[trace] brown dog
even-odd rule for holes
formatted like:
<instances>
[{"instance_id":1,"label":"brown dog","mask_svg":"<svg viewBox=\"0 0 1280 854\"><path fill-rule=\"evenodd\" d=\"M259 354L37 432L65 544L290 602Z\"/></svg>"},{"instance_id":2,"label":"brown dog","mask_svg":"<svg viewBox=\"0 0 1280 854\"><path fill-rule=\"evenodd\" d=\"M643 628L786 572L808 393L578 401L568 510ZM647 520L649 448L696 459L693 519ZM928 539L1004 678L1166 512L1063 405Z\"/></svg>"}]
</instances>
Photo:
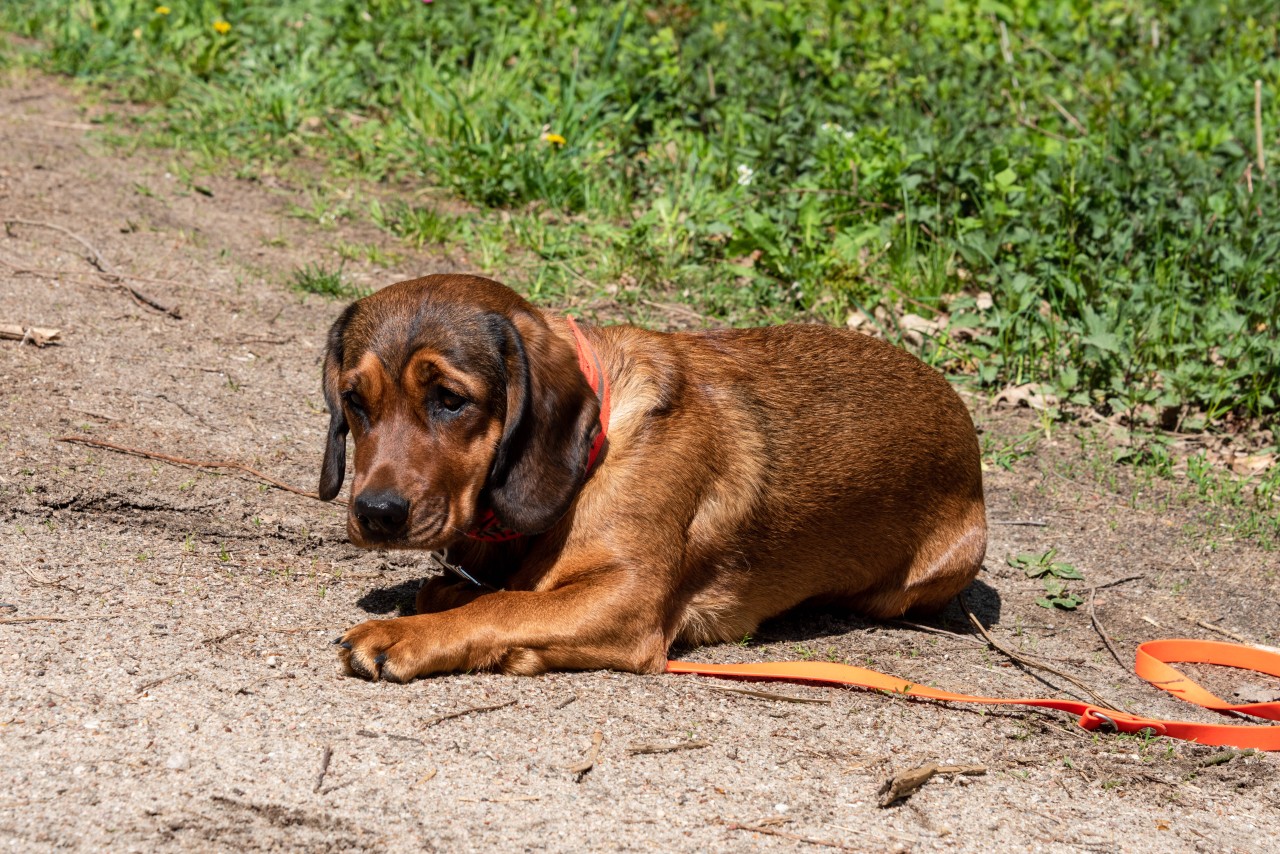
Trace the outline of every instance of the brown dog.
<instances>
[{"instance_id":1,"label":"brown dog","mask_svg":"<svg viewBox=\"0 0 1280 854\"><path fill-rule=\"evenodd\" d=\"M963 402L940 375L906 352L862 335L813 324L665 335L628 326L578 328L565 318L540 311L500 283L473 276L436 275L393 285L348 307L330 330L323 385L331 417L319 494L335 498L344 479L346 434L353 433L356 459L347 529L354 544L372 548L447 549L449 559L484 585L442 577L427 582L417 596L417 616L364 622L341 638L343 661L357 675L403 681L431 673L478 669L530 674L558 668L661 672L671 644L740 640L763 620L806 602L837 603L880 618L939 608L974 579L985 554L986 528L978 443Z\"/></svg>"}]
</instances>

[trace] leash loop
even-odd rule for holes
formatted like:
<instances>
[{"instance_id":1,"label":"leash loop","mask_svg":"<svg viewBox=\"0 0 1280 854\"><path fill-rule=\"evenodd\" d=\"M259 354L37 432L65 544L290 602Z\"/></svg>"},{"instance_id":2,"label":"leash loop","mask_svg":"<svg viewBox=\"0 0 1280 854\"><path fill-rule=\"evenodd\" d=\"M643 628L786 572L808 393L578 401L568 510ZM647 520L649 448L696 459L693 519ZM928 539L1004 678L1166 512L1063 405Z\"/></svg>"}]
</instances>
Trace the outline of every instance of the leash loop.
<instances>
[{"instance_id":1,"label":"leash loop","mask_svg":"<svg viewBox=\"0 0 1280 854\"><path fill-rule=\"evenodd\" d=\"M1079 715L1077 725L1086 730L1113 733L1148 733L1210 745L1280 751L1280 725L1209 724L1191 721L1163 720L1094 706L1080 701L1051 698L995 698L955 693L914 684L896 677L858 667L828 662L777 662L721 665L668 661L667 672L759 680L779 680L858 687L906 698L927 698L951 702L1023 705L1061 710ZM1139 644L1135 656L1135 673L1150 684L1188 702L1233 718L1247 715L1259 720L1280 721L1280 700L1260 703L1231 704L1212 694L1170 665L1174 662L1199 663L1231 667L1280 677L1280 650L1242 644L1185 639L1163 639Z\"/></svg>"}]
</instances>

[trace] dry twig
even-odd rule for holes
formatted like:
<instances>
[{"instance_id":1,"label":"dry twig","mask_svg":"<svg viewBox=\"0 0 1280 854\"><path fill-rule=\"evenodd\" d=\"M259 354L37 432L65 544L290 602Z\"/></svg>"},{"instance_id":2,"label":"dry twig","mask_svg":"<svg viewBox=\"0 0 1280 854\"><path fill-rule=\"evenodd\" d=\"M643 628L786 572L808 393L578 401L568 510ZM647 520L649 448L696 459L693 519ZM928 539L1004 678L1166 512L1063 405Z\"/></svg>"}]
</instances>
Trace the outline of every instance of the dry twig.
<instances>
[{"instance_id":1,"label":"dry twig","mask_svg":"<svg viewBox=\"0 0 1280 854\"><path fill-rule=\"evenodd\" d=\"M515 704L518 700L512 699L501 703L490 705L472 707L433 717L422 722L421 726L425 728L434 726L445 721L471 714L483 713L504 708Z\"/></svg>"},{"instance_id":2,"label":"dry twig","mask_svg":"<svg viewBox=\"0 0 1280 854\"><path fill-rule=\"evenodd\" d=\"M230 630L220 635L204 639L201 643L205 645L213 644L215 645L229 639L234 636L248 630L248 627L239 627Z\"/></svg>"},{"instance_id":3,"label":"dry twig","mask_svg":"<svg viewBox=\"0 0 1280 854\"><path fill-rule=\"evenodd\" d=\"M333 753L333 748L330 746L326 746L323 751L321 760L321 764L317 779L313 788L313 793L319 794L327 773Z\"/></svg>"},{"instance_id":4,"label":"dry twig","mask_svg":"<svg viewBox=\"0 0 1280 854\"><path fill-rule=\"evenodd\" d=\"M422 740L414 737L384 732L377 732L361 729L356 731L356 734L364 737L375 738L379 738L384 737L392 740L405 741L415 743L419 745L425 745Z\"/></svg>"},{"instance_id":5,"label":"dry twig","mask_svg":"<svg viewBox=\"0 0 1280 854\"><path fill-rule=\"evenodd\" d=\"M851 851L861 851L866 849L847 845L836 841L809 837L760 825L748 825L736 823L727 824L728 830L739 830L764 834L815 845Z\"/></svg>"},{"instance_id":6,"label":"dry twig","mask_svg":"<svg viewBox=\"0 0 1280 854\"><path fill-rule=\"evenodd\" d=\"M137 696L141 696L150 689L159 685L171 679L183 676L190 675L190 670L185 670L169 674L165 676L146 682L137 689Z\"/></svg>"},{"instance_id":7,"label":"dry twig","mask_svg":"<svg viewBox=\"0 0 1280 854\"><path fill-rule=\"evenodd\" d=\"M278 488L305 497L321 500L318 495L292 486L239 462L231 461L216 461L196 460L159 453L80 436L60 436L56 441L96 447L178 465L200 468L219 468L237 470L250 475ZM336 499L333 503L342 504L346 503Z\"/></svg>"},{"instance_id":8,"label":"dry twig","mask_svg":"<svg viewBox=\"0 0 1280 854\"><path fill-rule=\"evenodd\" d=\"M1097 588L1095 585L1091 590L1089 601L1089 616L1092 624L1116 662L1124 669L1126 666L1116 649L1112 641L1096 614L1096 596Z\"/></svg>"},{"instance_id":9,"label":"dry twig","mask_svg":"<svg viewBox=\"0 0 1280 854\"><path fill-rule=\"evenodd\" d=\"M137 304L154 309L175 319L181 319L181 314L177 308L170 308L124 283L122 279L127 278L116 273L97 248L82 236L60 225L45 222L20 219L5 219L6 228L16 225L53 230L72 238L83 246L90 253L86 260L109 282L132 298Z\"/></svg>"},{"instance_id":10,"label":"dry twig","mask_svg":"<svg viewBox=\"0 0 1280 854\"><path fill-rule=\"evenodd\" d=\"M36 228L42 228L59 232L71 238L81 244L90 254L86 259L89 263L101 272L110 275L115 274L99 251L88 240L76 233L62 226L51 223L13 218L5 220L6 229L13 225L19 225Z\"/></svg>"},{"instance_id":11,"label":"dry twig","mask_svg":"<svg viewBox=\"0 0 1280 854\"><path fill-rule=\"evenodd\" d=\"M976 638L959 634L945 629L901 619L893 619L886 622L915 630L939 635L983 647L987 645Z\"/></svg>"},{"instance_id":12,"label":"dry twig","mask_svg":"<svg viewBox=\"0 0 1280 854\"><path fill-rule=\"evenodd\" d=\"M1047 99L1056 110L1082 135L1087 135L1088 131L1081 121L1071 113L1058 101L1050 95L1046 95Z\"/></svg>"},{"instance_id":13,"label":"dry twig","mask_svg":"<svg viewBox=\"0 0 1280 854\"><path fill-rule=\"evenodd\" d=\"M1126 577L1096 585L1095 589L1100 590L1120 585L1128 582L1145 578L1145 574L1139 574Z\"/></svg>"},{"instance_id":14,"label":"dry twig","mask_svg":"<svg viewBox=\"0 0 1280 854\"><path fill-rule=\"evenodd\" d=\"M17 275L30 275L55 279L63 277L92 278L101 279L103 275L96 271L86 271L31 267L16 264L11 260L0 256L0 264L6 265ZM203 287L179 280L143 276L116 271L110 275L116 278L132 281L170 286L209 294L229 300L228 294L213 288Z\"/></svg>"},{"instance_id":15,"label":"dry twig","mask_svg":"<svg viewBox=\"0 0 1280 854\"><path fill-rule=\"evenodd\" d=\"M527 802L540 800L541 796L510 796L512 797L488 798L479 798L461 797L457 798L458 802L471 803L502 803Z\"/></svg>"},{"instance_id":16,"label":"dry twig","mask_svg":"<svg viewBox=\"0 0 1280 854\"><path fill-rule=\"evenodd\" d=\"M567 768L570 773L577 775L579 781L593 768L598 758L603 739L603 733L597 729L592 735L592 743L583 761Z\"/></svg>"},{"instance_id":17,"label":"dry twig","mask_svg":"<svg viewBox=\"0 0 1280 854\"><path fill-rule=\"evenodd\" d=\"M887 807L899 800L910 796L936 775L950 775L959 774L972 776L983 775L987 772L986 766L976 764L943 766L936 763L929 763L923 766L898 773L884 782L879 792L880 796L879 807Z\"/></svg>"},{"instance_id":18,"label":"dry twig","mask_svg":"<svg viewBox=\"0 0 1280 854\"><path fill-rule=\"evenodd\" d=\"M1236 633L1203 620L1196 619L1195 624L1201 627L1213 631L1230 638L1239 643L1246 644L1252 643L1248 639Z\"/></svg>"},{"instance_id":19,"label":"dry twig","mask_svg":"<svg viewBox=\"0 0 1280 854\"><path fill-rule=\"evenodd\" d=\"M100 615L45 616L31 616L0 618L0 624L14 624L34 622L66 622L81 619L109 619L116 615L102 614Z\"/></svg>"},{"instance_id":20,"label":"dry twig","mask_svg":"<svg viewBox=\"0 0 1280 854\"><path fill-rule=\"evenodd\" d=\"M29 342L41 348L49 344L58 344L61 333L60 329L45 327L25 326L18 324L0 324L0 339L16 340L23 344Z\"/></svg>"},{"instance_id":21,"label":"dry twig","mask_svg":"<svg viewBox=\"0 0 1280 854\"><path fill-rule=\"evenodd\" d=\"M960 604L972 623L992 648L1000 652L1015 662L1024 666L1041 670L1057 676L1069 682L1090 696L1099 705L1110 710L1119 710L1116 705L1107 700L1087 685L1075 677L1047 665L1038 663L1023 655L999 644L991 635L972 611L962 595L958 598Z\"/></svg>"},{"instance_id":22,"label":"dry twig","mask_svg":"<svg viewBox=\"0 0 1280 854\"><path fill-rule=\"evenodd\" d=\"M630 746L627 750L628 755L653 754L658 754L709 747L711 742L699 741L687 741L668 744L637 744Z\"/></svg>"},{"instance_id":23,"label":"dry twig","mask_svg":"<svg viewBox=\"0 0 1280 854\"><path fill-rule=\"evenodd\" d=\"M707 690L738 694L758 699L795 703L812 704L831 704L831 699L800 697L759 690L711 686L705 686Z\"/></svg>"}]
</instances>

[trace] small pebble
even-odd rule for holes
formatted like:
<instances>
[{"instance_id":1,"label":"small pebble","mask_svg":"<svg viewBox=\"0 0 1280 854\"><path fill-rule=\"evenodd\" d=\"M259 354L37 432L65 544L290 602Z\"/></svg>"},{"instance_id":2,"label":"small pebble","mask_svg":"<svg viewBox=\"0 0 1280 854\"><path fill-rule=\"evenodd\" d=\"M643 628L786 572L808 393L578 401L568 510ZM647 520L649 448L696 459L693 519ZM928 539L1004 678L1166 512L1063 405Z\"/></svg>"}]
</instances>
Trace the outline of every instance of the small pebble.
<instances>
[{"instance_id":1,"label":"small pebble","mask_svg":"<svg viewBox=\"0 0 1280 854\"><path fill-rule=\"evenodd\" d=\"M190 766L190 757L185 752L179 752L172 755L167 759L165 764L166 768L173 770L187 770Z\"/></svg>"},{"instance_id":2,"label":"small pebble","mask_svg":"<svg viewBox=\"0 0 1280 854\"><path fill-rule=\"evenodd\" d=\"M775 811L779 813L786 813L789 809L789 805L785 803L779 803L774 806Z\"/></svg>"},{"instance_id":3,"label":"small pebble","mask_svg":"<svg viewBox=\"0 0 1280 854\"><path fill-rule=\"evenodd\" d=\"M278 657L274 655L269 655L265 660L266 666L273 668L278 666L279 661Z\"/></svg>"}]
</instances>

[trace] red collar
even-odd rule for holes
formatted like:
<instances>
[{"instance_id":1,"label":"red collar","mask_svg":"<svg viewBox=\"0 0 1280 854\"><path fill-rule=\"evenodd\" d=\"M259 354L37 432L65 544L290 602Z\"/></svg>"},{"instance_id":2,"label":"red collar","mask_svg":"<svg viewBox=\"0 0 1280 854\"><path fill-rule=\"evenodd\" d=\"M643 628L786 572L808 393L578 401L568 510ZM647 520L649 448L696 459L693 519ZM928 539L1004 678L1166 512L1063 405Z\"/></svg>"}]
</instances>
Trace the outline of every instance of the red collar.
<instances>
[{"instance_id":1,"label":"red collar","mask_svg":"<svg viewBox=\"0 0 1280 854\"><path fill-rule=\"evenodd\" d=\"M610 389L608 379L595 350L587 340L572 317L565 316L566 321L574 339L580 370L599 399L600 405L599 417L600 429L589 451L586 470L588 474L592 471L606 442L610 411ZM489 542L511 541L525 534L506 528L491 508L484 511L466 536L472 539Z\"/></svg>"}]
</instances>

